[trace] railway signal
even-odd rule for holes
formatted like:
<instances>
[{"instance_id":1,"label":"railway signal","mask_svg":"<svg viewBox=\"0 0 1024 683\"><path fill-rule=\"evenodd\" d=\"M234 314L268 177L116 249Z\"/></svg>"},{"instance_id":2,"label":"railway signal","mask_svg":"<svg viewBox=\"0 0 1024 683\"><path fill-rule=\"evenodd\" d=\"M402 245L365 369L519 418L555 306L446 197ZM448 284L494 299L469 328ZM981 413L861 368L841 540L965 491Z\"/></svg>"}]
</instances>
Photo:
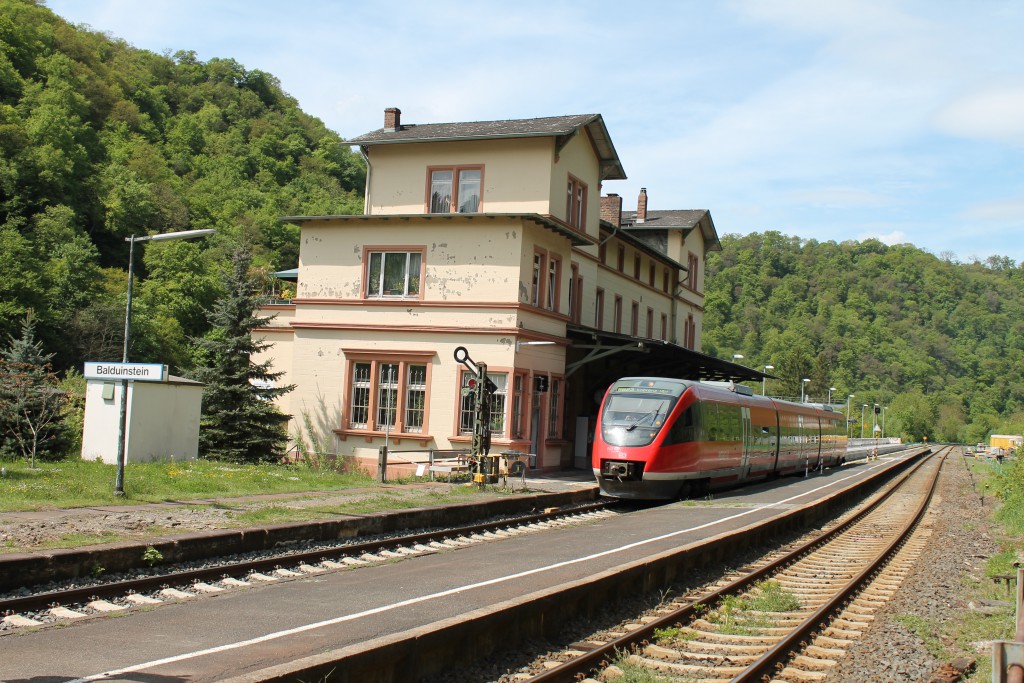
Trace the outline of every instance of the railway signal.
<instances>
[{"instance_id":1,"label":"railway signal","mask_svg":"<svg viewBox=\"0 0 1024 683\"><path fill-rule=\"evenodd\" d=\"M489 456L491 441L491 399L498 387L487 376L487 367L485 363L474 362L470 357L466 348L461 346L455 349L454 358L473 373L467 384L465 394L473 397L473 422L471 454L471 461L474 467L474 481L482 485L486 483L496 483L498 476L498 456Z\"/></svg>"}]
</instances>

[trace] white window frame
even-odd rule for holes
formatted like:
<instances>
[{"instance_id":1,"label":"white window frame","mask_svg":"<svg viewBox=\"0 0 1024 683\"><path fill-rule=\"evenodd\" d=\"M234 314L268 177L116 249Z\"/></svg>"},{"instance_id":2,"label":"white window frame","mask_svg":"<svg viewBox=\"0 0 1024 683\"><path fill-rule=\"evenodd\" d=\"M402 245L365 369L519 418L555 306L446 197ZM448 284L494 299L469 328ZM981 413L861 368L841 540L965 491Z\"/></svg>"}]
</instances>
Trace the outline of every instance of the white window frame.
<instances>
[{"instance_id":1,"label":"white window frame","mask_svg":"<svg viewBox=\"0 0 1024 683\"><path fill-rule=\"evenodd\" d=\"M399 299L420 298L422 293L425 249L408 249L366 248L365 299ZM391 283L386 282L388 264L400 263L401 272L401 287L385 285L398 285L398 281ZM374 278L374 263L379 259L379 270Z\"/></svg>"}]
</instances>

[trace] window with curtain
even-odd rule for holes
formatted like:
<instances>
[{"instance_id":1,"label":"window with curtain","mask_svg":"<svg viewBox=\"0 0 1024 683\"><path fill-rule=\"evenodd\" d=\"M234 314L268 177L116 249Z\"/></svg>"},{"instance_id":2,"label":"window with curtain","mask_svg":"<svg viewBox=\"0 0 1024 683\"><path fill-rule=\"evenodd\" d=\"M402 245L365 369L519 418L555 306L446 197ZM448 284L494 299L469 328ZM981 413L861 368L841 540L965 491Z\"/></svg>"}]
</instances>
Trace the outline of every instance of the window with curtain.
<instances>
[{"instance_id":1,"label":"window with curtain","mask_svg":"<svg viewBox=\"0 0 1024 683\"><path fill-rule=\"evenodd\" d=\"M429 213L474 213L480 211L481 199L482 167L454 167L446 168L430 169L430 187L428 209Z\"/></svg>"},{"instance_id":2,"label":"window with curtain","mask_svg":"<svg viewBox=\"0 0 1024 683\"><path fill-rule=\"evenodd\" d=\"M382 298L395 297L400 298L419 297L421 288L423 251L380 251L370 250L367 254L368 261L366 291L367 298Z\"/></svg>"}]
</instances>

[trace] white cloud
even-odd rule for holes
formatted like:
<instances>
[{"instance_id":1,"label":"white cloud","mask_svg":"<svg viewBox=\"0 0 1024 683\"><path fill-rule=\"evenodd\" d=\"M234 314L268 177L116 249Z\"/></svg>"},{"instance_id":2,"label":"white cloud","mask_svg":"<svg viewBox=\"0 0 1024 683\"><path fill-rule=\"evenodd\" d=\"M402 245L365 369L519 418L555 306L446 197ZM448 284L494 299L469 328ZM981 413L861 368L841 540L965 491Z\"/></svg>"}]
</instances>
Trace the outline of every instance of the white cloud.
<instances>
[{"instance_id":1,"label":"white cloud","mask_svg":"<svg viewBox=\"0 0 1024 683\"><path fill-rule=\"evenodd\" d=\"M830 209L865 208L875 208L889 206L896 202L892 197L868 190L852 187L827 187L818 189L793 191L787 194L787 199L794 203L813 207Z\"/></svg>"},{"instance_id":2,"label":"white cloud","mask_svg":"<svg viewBox=\"0 0 1024 683\"><path fill-rule=\"evenodd\" d=\"M1024 199L1016 199L990 202L972 205L959 214L958 218L965 221L980 222L1012 222L1020 225L1024 224Z\"/></svg>"},{"instance_id":3,"label":"white cloud","mask_svg":"<svg viewBox=\"0 0 1024 683\"><path fill-rule=\"evenodd\" d=\"M909 241L906 234L900 230L895 230L887 233L867 232L862 232L857 236L857 240L861 241L869 239L876 239L889 246L905 243Z\"/></svg>"},{"instance_id":4,"label":"white cloud","mask_svg":"<svg viewBox=\"0 0 1024 683\"><path fill-rule=\"evenodd\" d=\"M950 134L970 139L986 140L1019 145L1024 144L1024 83L995 86L965 95L944 107L936 116L936 125L942 130Z\"/></svg>"}]
</instances>

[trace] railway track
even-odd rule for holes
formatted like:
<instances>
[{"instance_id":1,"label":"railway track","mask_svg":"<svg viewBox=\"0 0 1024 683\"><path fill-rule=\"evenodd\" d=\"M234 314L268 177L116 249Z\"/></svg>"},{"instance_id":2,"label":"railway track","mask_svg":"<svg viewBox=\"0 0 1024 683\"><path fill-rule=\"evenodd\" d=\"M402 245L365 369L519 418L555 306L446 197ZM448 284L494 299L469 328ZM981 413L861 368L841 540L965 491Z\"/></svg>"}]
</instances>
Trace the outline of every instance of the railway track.
<instances>
[{"instance_id":1,"label":"railway track","mask_svg":"<svg viewBox=\"0 0 1024 683\"><path fill-rule=\"evenodd\" d=\"M563 526L589 523L618 513L616 502L603 501L538 513L509 517L472 525L394 536L357 543L340 541L329 547L250 558L229 557L212 560L200 568L178 569L171 567L156 567L147 575L95 583L80 587L34 592L27 588L20 591L28 595L7 595L0 598L0 632L25 627L37 627L109 612L122 612L135 607L146 607L239 589L262 583L270 583L439 552Z\"/></svg>"},{"instance_id":2,"label":"railway track","mask_svg":"<svg viewBox=\"0 0 1024 683\"><path fill-rule=\"evenodd\" d=\"M709 593L683 597L613 632L576 642L554 657L545 657L528 667L534 674L528 678L522 671L516 680L546 683L577 681L617 680L631 669L643 669L662 677L655 680L712 683L751 681L822 681L853 640L872 623L873 613L895 593L927 542L931 529L922 523L947 449L918 464L851 518L758 569L724 582Z\"/></svg>"}]
</instances>

